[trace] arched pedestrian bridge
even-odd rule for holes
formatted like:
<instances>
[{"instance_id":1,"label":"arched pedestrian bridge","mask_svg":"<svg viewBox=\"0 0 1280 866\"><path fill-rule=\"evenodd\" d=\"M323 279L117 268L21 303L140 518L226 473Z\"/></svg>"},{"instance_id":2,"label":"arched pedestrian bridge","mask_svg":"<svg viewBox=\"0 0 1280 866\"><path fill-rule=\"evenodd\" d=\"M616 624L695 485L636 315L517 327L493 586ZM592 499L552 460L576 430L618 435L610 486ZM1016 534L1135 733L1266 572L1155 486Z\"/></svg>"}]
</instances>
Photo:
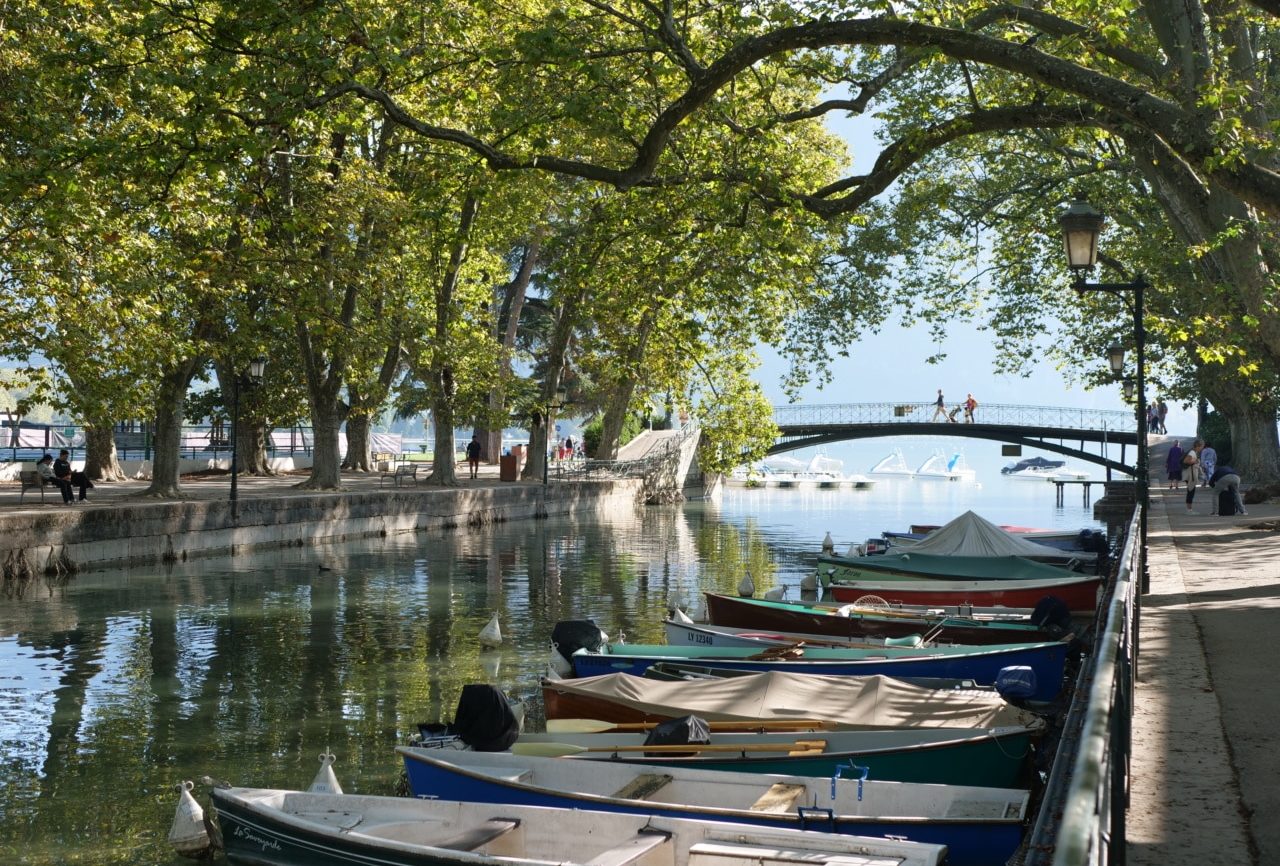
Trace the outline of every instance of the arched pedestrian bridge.
<instances>
[{"instance_id":1,"label":"arched pedestrian bridge","mask_svg":"<svg viewBox=\"0 0 1280 866\"><path fill-rule=\"evenodd\" d=\"M1135 413L1125 411L1003 404L980 404L971 423L964 422L963 410L954 414L955 421L935 417L936 407L931 403L872 403L778 406L773 410L780 437L769 453L773 454L849 440L897 436L953 436L991 440L1059 453L1130 475L1134 474L1134 467L1126 461L1126 449L1131 447L1136 458L1137 437ZM1111 446L1119 446L1119 460L1110 457Z\"/></svg>"}]
</instances>

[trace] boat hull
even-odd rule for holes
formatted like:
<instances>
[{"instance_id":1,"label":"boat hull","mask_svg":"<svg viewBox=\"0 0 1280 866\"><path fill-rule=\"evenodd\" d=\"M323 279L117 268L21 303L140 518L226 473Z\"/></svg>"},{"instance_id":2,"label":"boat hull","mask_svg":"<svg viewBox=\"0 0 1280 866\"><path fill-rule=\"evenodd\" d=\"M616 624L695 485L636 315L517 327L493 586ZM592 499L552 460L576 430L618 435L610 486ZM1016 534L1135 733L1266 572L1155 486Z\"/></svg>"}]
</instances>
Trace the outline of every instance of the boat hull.
<instances>
[{"instance_id":1,"label":"boat hull","mask_svg":"<svg viewBox=\"0 0 1280 866\"><path fill-rule=\"evenodd\" d=\"M740 598L708 592L705 596L707 617L710 624L742 628L822 635L853 642L862 637L895 638L931 633L931 640L972 645L988 645L1053 640L1048 634L1027 624L990 621L961 618L918 617L900 613L875 614L859 613L844 616L829 608Z\"/></svg>"},{"instance_id":2,"label":"boat hull","mask_svg":"<svg viewBox=\"0 0 1280 866\"><path fill-rule=\"evenodd\" d=\"M312 832L242 806L215 789L213 793L216 813L227 857L233 863L257 866L402 866L475 866L475 859L464 854L453 856L438 848L438 853L400 851L389 855L385 850L334 834Z\"/></svg>"},{"instance_id":3,"label":"boat hull","mask_svg":"<svg viewBox=\"0 0 1280 866\"><path fill-rule=\"evenodd\" d=\"M818 556L818 578L835 582L855 580L979 580L998 581L1021 580L1062 580L1077 576L1079 572L1017 556L995 557L959 556L923 554L906 547L904 551L872 556L852 557L825 555Z\"/></svg>"},{"instance_id":4,"label":"boat hull","mask_svg":"<svg viewBox=\"0 0 1280 866\"><path fill-rule=\"evenodd\" d=\"M852 603L867 596L876 596L888 602L912 605L961 605L1004 606L1020 608L1032 607L1046 596L1053 596L1064 602L1073 614L1093 613L1096 609L1101 578L1094 576L1073 580L1051 581L944 581L924 580L910 581L860 580L831 584L828 591L836 601Z\"/></svg>"},{"instance_id":5,"label":"boat hull","mask_svg":"<svg viewBox=\"0 0 1280 866\"><path fill-rule=\"evenodd\" d=\"M866 652L862 657L777 661L748 658L749 650L702 650L696 647L655 648L663 650L679 650L679 654L664 656L627 645L611 645L611 652L597 653L577 652L571 660L577 677L588 677L623 672L641 676L650 665L660 661L710 663L725 670L776 671L804 674L849 676L878 674L893 677L926 677L963 680L970 679L980 685L993 685L1004 667L1023 666L1031 668L1036 678L1036 692L1029 697L1033 700L1048 701L1054 699L1062 688L1068 644L1061 642L967 649L963 652L924 656L876 657L869 651L815 649L812 655ZM924 653L957 648L937 647Z\"/></svg>"},{"instance_id":6,"label":"boat hull","mask_svg":"<svg viewBox=\"0 0 1280 866\"><path fill-rule=\"evenodd\" d=\"M502 778L503 770L473 771L405 747L397 747L403 757L410 791L414 797L429 797L447 794L450 798L479 803L524 805L651 815L793 829L821 830L841 834L897 837L913 842L948 845L947 866L992 866L1006 862L1022 842L1021 818L904 818L864 815L834 815L821 808L806 811L768 812L642 800L626 800L521 784L517 779ZM511 760L511 772L518 770L521 760Z\"/></svg>"}]
</instances>

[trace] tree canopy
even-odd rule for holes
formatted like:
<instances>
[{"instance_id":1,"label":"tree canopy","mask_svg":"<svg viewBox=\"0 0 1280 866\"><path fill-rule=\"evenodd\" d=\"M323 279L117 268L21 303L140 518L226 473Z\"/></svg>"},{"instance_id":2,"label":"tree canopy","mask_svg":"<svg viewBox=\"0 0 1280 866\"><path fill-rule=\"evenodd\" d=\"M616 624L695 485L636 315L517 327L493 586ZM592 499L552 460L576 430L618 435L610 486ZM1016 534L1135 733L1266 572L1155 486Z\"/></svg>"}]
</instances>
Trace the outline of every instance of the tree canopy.
<instances>
[{"instance_id":1,"label":"tree canopy","mask_svg":"<svg viewBox=\"0 0 1280 866\"><path fill-rule=\"evenodd\" d=\"M1083 193L1112 218L1103 265L1125 280L1141 272L1152 282L1144 312L1157 388L1175 398L1207 397L1229 418L1239 463L1255 478L1280 477L1275 421L1280 344L1276 281L1280 195L1276 130L1279 11L1270 1L1185 4L1171 0L1045 0L1025 5L977 0L768 2L742 5L647 0L404 4L359 0L342 4L79 2L8 4L0 65L11 99L0 110L9 134L0 144L0 279L17 302L0 314L0 341L17 357L52 337L63 353L49 357L96 391L78 411L102 420L138 409L117 397L122 374L168 418L194 370L259 350L298 361L282 374L306 394L316 430L334 431L342 418L376 418L407 372L441 420L495 413L508 350L493 320L492 287L515 279L516 250L536 235L546 250L527 278L552 317L537 347L543 406L564 370L615 399L596 401L607 414L668 393L687 406L712 393L747 417L761 414L759 395L742 380L757 340L787 345L795 383L823 374L830 355L896 310L939 331L964 318L990 329L1010 371L1041 357L1102 382L1096 351L1110 339L1133 340L1122 299L1069 295L1055 217L1067 200ZM823 120L836 114L874 117L882 147L870 170L856 174ZM99 329L79 337L62 314L82 295ZM752 434L715 422L722 447L747 452ZM336 459L317 467L316 486L336 485Z\"/></svg>"}]
</instances>

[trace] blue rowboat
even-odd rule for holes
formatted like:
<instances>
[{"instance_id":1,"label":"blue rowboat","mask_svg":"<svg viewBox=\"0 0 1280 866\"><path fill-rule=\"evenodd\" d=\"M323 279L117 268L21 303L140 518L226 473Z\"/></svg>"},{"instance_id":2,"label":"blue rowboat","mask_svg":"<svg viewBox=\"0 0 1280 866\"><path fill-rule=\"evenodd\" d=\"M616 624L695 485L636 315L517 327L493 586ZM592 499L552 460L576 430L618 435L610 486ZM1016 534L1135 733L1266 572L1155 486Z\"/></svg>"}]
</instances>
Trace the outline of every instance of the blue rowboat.
<instances>
[{"instance_id":1,"label":"blue rowboat","mask_svg":"<svg viewBox=\"0 0 1280 866\"><path fill-rule=\"evenodd\" d=\"M1062 689L1068 644L1059 642L968 647L964 646L859 649L803 648L801 657L789 659L762 658L765 654L751 648L721 648L633 644L606 644L599 652L577 651L572 657L573 670L578 678L623 672L639 675L656 662L694 662L727 670L774 671L829 675L863 675L876 674L894 677L927 677L971 680L980 685L993 685L1003 667L1020 666L1030 667L1036 677L1036 689L1030 700L1051 701Z\"/></svg>"},{"instance_id":2,"label":"blue rowboat","mask_svg":"<svg viewBox=\"0 0 1280 866\"><path fill-rule=\"evenodd\" d=\"M1021 843L1029 796L1024 790L947 785L924 785L848 779L860 772L846 767L845 778L818 779L791 775L755 775L670 767L656 768L628 763L397 747L404 758L410 791L416 797L442 796L479 803L528 805L652 815L875 836L891 836L922 843L947 845L947 866L995 866L1006 863Z\"/></svg>"}]
</instances>

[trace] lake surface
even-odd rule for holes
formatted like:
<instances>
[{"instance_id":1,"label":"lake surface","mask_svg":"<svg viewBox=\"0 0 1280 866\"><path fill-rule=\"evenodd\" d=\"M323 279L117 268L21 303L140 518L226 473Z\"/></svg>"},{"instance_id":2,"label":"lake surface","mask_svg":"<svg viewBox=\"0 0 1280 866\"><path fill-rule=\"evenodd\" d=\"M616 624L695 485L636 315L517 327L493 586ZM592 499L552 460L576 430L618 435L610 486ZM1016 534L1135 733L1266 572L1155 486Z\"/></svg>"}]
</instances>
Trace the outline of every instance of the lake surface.
<instances>
[{"instance_id":1,"label":"lake surface","mask_svg":"<svg viewBox=\"0 0 1280 866\"><path fill-rule=\"evenodd\" d=\"M254 787L305 787L317 771L320 752L333 750L337 777L348 792L392 793L401 769L392 749L421 723L450 717L463 684L490 681L516 696L533 696L546 662L549 631L561 619L592 618L612 635L636 642L661 642L666 599L673 590L695 599L703 589L732 592L748 568L761 592L780 584L795 588L812 569L824 534L830 530L839 548L909 523L942 523L971 508L994 522L1062 528L1098 527L1076 493L1057 509L1052 486L979 473L980 485L921 480L882 482L871 491L727 490L720 502L624 510L615 514L502 524L474 529L84 575L57 589L37 581L20 597L0 598L0 863L172 864L189 862L170 853L165 841L176 800L174 784L207 775ZM507 642L500 650L481 651L475 638L496 610Z\"/></svg>"}]
</instances>

